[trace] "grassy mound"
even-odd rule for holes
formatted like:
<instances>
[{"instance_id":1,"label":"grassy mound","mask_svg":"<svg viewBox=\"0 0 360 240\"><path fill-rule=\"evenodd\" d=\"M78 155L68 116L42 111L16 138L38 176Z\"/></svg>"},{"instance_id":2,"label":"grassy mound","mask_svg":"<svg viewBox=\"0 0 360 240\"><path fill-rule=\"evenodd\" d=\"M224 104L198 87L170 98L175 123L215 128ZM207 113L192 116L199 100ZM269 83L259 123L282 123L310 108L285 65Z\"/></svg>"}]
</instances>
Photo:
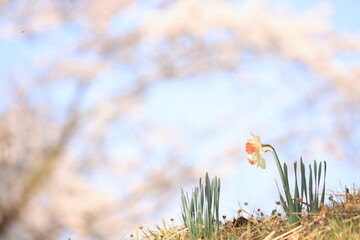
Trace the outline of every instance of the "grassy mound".
<instances>
[{"instance_id":1,"label":"grassy mound","mask_svg":"<svg viewBox=\"0 0 360 240\"><path fill-rule=\"evenodd\" d=\"M267 239L265 240L285 239L360 239L360 189L355 189L351 191L346 188L344 193L338 194L329 194L329 204L322 207L321 211L314 215L303 213L299 222L290 225L285 213L273 211L271 215L267 216L259 209L252 214L247 214L247 217L240 217L229 220L224 216L219 227L219 233L207 239L224 239L228 240L243 239ZM154 230L138 227L135 234L131 235L131 239L166 239L185 240L192 239L188 228L174 225L172 218L169 223L163 222L161 226L158 225ZM239 212L246 213L242 208Z\"/></svg>"}]
</instances>

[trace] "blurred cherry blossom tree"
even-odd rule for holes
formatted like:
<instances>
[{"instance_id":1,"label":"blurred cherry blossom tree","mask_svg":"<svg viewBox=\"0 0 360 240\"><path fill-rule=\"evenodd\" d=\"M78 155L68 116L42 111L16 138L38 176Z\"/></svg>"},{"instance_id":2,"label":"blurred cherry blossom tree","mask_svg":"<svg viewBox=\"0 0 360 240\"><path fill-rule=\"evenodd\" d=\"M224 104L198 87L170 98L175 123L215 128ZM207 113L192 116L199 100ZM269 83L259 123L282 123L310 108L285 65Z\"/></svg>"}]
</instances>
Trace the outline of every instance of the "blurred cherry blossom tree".
<instances>
[{"instance_id":1,"label":"blurred cherry blossom tree","mask_svg":"<svg viewBox=\"0 0 360 240\"><path fill-rule=\"evenodd\" d=\"M182 161L183 154L193 142L188 142L183 132L152 124L143 115L147 93L152 87L165 82L184 81L195 77L205 79L214 74L225 72L237 77L247 89L254 89L254 79L245 67L252 59L273 58L299 65L307 70L316 81L311 83L311 90L303 92L303 106L291 107L283 113L290 126L278 142L289 146L296 136L310 139L313 148L328 148L341 159L360 151L354 146L359 139L359 131L354 129L353 123L359 121L360 95L358 55L360 51L360 37L339 34L329 25L327 8L319 8L300 15L284 8L273 8L264 2L237 4L230 1L177 0L172 1L90 0L45 0L41 1L3 0L0 4L0 36L7 41L22 41L30 49L39 41L59 34L58 45L49 47L56 54L45 55L49 49L44 48L29 66L4 72L0 84L1 97L0 116L0 239L60 239L74 233L77 239L117 239L132 231L134 224L144 222L159 214L180 185L196 178L204 165L216 167L214 159L222 158L227 168L232 168L241 157L242 143L227 145L204 157L202 163L193 165ZM300 112L311 113L318 106L323 107L334 116L332 126L325 129L325 136L313 136L313 131L296 121ZM168 154L160 164L153 151L158 144L166 147ZM301 84L300 80L286 79L289 85ZM216 137L223 129L219 127L211 130ZM240 117L235 115L227 119L226 125ZM341 56L349 53L355 55L349 60ZM249 103L256 102L256 90L254 96Z\"/></svg>"}]
</instances>

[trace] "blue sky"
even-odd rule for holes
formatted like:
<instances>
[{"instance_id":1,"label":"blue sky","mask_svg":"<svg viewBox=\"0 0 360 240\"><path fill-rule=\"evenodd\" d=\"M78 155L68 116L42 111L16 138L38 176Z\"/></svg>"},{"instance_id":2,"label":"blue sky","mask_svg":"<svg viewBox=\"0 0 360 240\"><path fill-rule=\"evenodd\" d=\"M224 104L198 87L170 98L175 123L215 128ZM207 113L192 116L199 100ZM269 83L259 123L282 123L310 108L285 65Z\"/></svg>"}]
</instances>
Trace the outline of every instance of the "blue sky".
<instances>
[{"instance_id":1,"label":"blue sky","mask_svg":"<svg viewBox=\"0 0 360 240\"><path fill-rule=\"evenodd\" d=\"M264 58L245 62L244 68L253 74L257 81L251 83L239 81L236 76L226 73L221 73L211 76L195 78L182 81L162 82L151 87L145 96L144 118L156 126L166 127L183 133L184 139L194 143L182 157L184 162L196 164L197 159L207 153L219 150L223 145L229 143L243 145L252 132L263 137L263 142L276 145L275 139L290 128L292 124L300 124L311 130L316 134L324 134L320 129L333 123L324 103L320 103L311 111L311 115L299 115L296 121L284 122L284 112L302 103L303 96L296 93L309 90L315 78L299 65L285 62L270 56ZM235 174L229 178L210 171L210 176L218 175L225 180L222 182L221 213L231 217L235 215L240 203L249 202L246 208L250 213L254 209L260 208L269 214L278 199L275 181L279 176L271 155L267 155L267 170L253 167L246 162L244 153L233 171ZM34 39L0 39L1 64L0 73L3 76L9 72L19 71L27 71L31 74L37 74L42 70L35 68L38 59L51 59L60 55L71 55L72 49L64 49L56 46L64 45L69 46L79 34L77 26L68 26L45 34ZM341 184L349 186L353 183L359 184L358 170L360 166L354 162L336 161L323 151L314 156L303 156L307 164L315 159L328 161L327 189L336 191L340 189ZM328 1L332 6L331 22L336 29L345 33L360 32L360 17L353 1ZM298 145L294 144L290 149L277 148L280 159L289 163L299 158L308 144L305 139L300 139ZM103 76L102 84L93 87L97 92L92 92L91 99L98 97L98 89L103 89L105 95L111 84L111 79L121 74L124 80L130 78L132 74L121 68L114 72L109 72ZM269 2L276 5L287 4L301 14L321 1L291 1L273 0ZM180 218L179 192L167 212L157 217ZM166 159L168 150L158 146L153 155L161 163L162 159ZM295 87L288 83L287 79L292 79L299 84ZM211 129L221 126L221 131L214 133ZM289 156L296 156L296 159L284 159ZM204 168L202 178L208 169ZM192 184L186 187L191 190Z\"/></svg>"},{"instance_id":2,"label":"blue sky","mask_svg":"<svg viewBox=\"0 0 360 240\"><path fill-rule=\"evenodd\" d=\"M269 0L276 6L285 5L289 6L293 9L300 13L311 9L315 6L329 6L331 11L331 22L334 27L341 32L345 33L349 33L358 32L360 29L360 17L358 13L359 8L355 0L347 0L343 1L339 0L330 0L326 1L316 0L302 0L304 1L298 0L293 1L281 0Z\"/></svg>"}]
</instances>

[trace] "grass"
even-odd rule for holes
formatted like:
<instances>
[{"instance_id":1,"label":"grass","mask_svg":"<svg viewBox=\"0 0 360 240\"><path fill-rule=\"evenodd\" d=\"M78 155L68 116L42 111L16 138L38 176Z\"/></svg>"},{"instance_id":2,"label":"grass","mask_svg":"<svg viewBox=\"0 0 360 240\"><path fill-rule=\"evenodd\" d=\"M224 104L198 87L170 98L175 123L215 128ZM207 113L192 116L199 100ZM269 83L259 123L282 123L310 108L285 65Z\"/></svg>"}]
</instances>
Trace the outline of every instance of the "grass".
<instances>
[{"instance_id":1,"label":"grass","mask_svg":"<svg viewBox=\"0 0 360 240\"><path fill-rule=\"evenodd\" d=\"M286 213L274 211L270 216L266 216L260 209L256 210L252 215L242 209L238 212L247 214L246 218L244 217L239 217L235 219L227 219L224 215L219 228L218 237L212 236L205 239L233 240L238 239L263 239L267 240L286 239L340 239L360 239L360 188L355 188L351 191L346 188L344 193L336 194L327 194L329 201L318 213L314 214L303 212L299 222L289 225ZM135 234L130 237L135 240L142 239L166 239L185 240L192 239L188 228L184 226L176 226L172 218L168 224L164 219L161 225L157 225L154 230L138 227Z\"/></svg>"}]
</instances>

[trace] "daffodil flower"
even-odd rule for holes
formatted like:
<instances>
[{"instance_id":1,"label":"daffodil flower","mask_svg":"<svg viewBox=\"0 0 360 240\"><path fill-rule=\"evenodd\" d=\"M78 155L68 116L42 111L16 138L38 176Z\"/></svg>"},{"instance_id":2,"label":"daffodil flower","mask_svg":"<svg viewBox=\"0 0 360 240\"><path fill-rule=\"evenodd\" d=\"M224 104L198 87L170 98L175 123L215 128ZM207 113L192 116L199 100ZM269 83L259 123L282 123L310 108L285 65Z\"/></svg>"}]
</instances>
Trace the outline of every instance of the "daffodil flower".
<instances>
[{"instance_id":1,"label":"daffodil flower","mask_svg":"<svg viewBox=\"0 0 360 240\"><path fill-rule=\"evenodd\" d=\"M256 136L252 133L251 132L252 137L247 140L245 147L248 154L248 156L247 158L250 164L254 165L258 167L259 166L264 169L266 168L266 164L265 160L263 156L265 152L262 147L262 145L261 140L259 136Z\"/></svg>"},{"instance_id":2,"label":"daffodil flower","mask_svg":"<svg viewBox=\"0 0 360 240\"><path fill-rule=\"evenodd\" d=\"M318 169L316 161L314 161L314 172L312 175L312 168L309 164L310 173L309 178L309 188L306 183L305 167L302 161L300 161L301 167L301 185L299 189L297 178L297 162L294 163L295 179L295 186L294 195L291 195L288 177L288 169L286 163L281 164L274 148L269 144L262 144L260 137L251 133L251 138L248 139L245 145L245 148L248 155L247 159L249 163L258 167L265 169L266 163L263 155L268 151L272 152L279 172L285 196L283 196L278 187L280 199L283 204L284 211L287 213L289 223L292 224L297 223L298 225L300 215L302 211L302 204L306 204L308 213L318 212L323 202L324 204L325 192L326 161L324 163L324 168L322 168L322 163L321 161ZM324 169L324 179L323 188L321 196L321 200L318 196L319 194L320 176L321 178L322 169ZM315 189L312 187L315 181ZM304 197L306 198L306 202L303 202ZM309 196L307 193L307 188L309 192ZM316 177L313 180L313 175Z\"/></svg>"}]
</instances>

